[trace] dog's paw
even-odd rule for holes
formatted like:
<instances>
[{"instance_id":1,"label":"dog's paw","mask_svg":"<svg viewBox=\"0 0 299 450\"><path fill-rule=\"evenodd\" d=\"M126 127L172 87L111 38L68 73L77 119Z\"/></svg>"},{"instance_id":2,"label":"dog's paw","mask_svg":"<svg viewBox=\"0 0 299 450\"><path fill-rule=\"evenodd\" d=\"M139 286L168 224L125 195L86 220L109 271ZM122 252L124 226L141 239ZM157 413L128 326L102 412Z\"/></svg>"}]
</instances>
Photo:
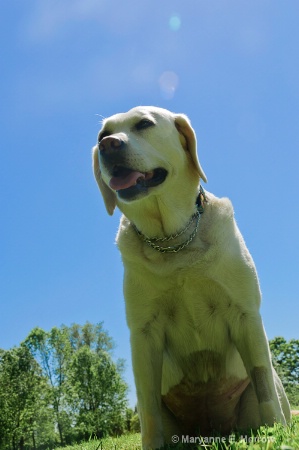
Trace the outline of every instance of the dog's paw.
<instances>
[{"instance_id":1,"label":"dog's paw","mask_svg":"<svg viewBox=\"0 0 299 450\"><path fill-rule=\"evenodd\" d=\"M280 423L285 426L286 424L286 420L280 406L276 406L273 401L268 401L270 402L264 402L260 404L260 409L261 419L264 425L273 426L275 422L276 423Z\"/></svg>"}]
</instances>

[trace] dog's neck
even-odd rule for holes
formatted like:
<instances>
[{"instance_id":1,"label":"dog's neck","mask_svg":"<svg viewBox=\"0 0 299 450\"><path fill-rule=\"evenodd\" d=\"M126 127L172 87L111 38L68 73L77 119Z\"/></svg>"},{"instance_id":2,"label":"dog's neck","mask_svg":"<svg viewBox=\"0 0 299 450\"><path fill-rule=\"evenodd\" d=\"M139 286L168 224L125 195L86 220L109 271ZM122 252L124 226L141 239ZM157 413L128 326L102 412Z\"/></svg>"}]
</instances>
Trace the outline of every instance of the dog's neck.
<instances>
[{"instance_id":1,"label":"dog's neck","mask_svg":"<svg viewBox=\"0 0 299 450\"><path fill-rule=\"evenodd\" d=\"M153 196L135 203L133 208L130 204L124 205L119 205L121 210L131 223L140 236L149 238L155 240L156 238L167 240L170 236L180 235L170 245L179 243L191 236L196 226L198 215L198 211L202 214L206 198L203 189L199 193L198 188L192 195L188 195L183 198L180 196L163 198L163 196Z\"/></svg>"}]
</instances>

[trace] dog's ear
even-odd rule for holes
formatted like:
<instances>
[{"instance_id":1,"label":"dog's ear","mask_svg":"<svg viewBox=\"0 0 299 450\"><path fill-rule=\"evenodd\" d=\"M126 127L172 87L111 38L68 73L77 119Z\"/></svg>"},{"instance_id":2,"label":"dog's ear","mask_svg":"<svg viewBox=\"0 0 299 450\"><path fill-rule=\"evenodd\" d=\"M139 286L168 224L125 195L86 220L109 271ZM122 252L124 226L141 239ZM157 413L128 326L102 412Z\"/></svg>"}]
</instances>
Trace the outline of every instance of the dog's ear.
<instances>
[{"instance_id":1,"label":"dog's ear","mask_svg":"<svg viewBox=\"0 0 299 450\"><path fill-rule=\"evenodd\" d=\"M178 114L174 116L174 118L176 127L180 135L180 139L181 143L185 150L189 152L192 158L195 167L198 173L200 178L205 182L207 182L207 178L199 162L197 154L197 146L196 137L195 133L187 116L183 114Z\"/></svg>"},{"instance_id":2,"label":"dog's ear","mask_svg":"<svg viewBox=\"0 0 299 450\"><path fill-rule=\"evenodd\" d=\"M113 215L114 210L116 206L116 195L113 190L109 188L103 180L101 174L99 163L98 154L98 146L94 146L92 150L93 167L94 175L96 179L97 183L102 194L107 211L109 215Z\"/></svg>"}]
</instances>

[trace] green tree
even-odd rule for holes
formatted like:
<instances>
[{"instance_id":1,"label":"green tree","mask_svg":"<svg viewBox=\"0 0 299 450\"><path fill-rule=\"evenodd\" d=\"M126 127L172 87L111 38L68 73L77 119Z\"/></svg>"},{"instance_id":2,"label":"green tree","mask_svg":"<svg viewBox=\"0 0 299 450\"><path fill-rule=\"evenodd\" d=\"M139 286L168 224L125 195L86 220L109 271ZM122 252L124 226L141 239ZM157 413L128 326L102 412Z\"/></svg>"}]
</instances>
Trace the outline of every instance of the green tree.
<instances>
[{"instance_id":1,"label":"green tree","mask_svg":"<svg viewBox=\"0 0 299 450\"><path fill-rule=\"evenodd\" d=\"M75 351L82 347L82 346L86 346L97 352L107 351L105 352L111 353L115 346L113 340L109 335L108 332L103 329L103 323L101 322L94 325L88 322L86 322L83 326L76 324L72 324L69 328L62 326L65 328L67 328L69 335L70 342L73 350Z\"/></svg>"},{"instance_id":2,"label":"green tree","mask_svg":"<svg viewBox=\"0 0 299 450\"><path fill-rule=\"evenodd\" d=\"M74 355L70 369L69 383L73 388L73 394L70 401L76 414L76 426L80 439L88 439L92 437L100 438L109 435L117 435L122 434L125 429L125 417L127 402L127 387L121 377L121 367L113 362L110 355L104 351L94 351L89 347L85 345L80 348Z\"/></svg>"},{"instance_id":3,"label":"green tree","mask_svg":"<svg viewBox=\"0 0 299 450\"><path fill-rule=\"evenodd\" d=\"M101 437L108 434L121 434L125 426L126 395L127 387L122 378L123 361L114 363L111 354L114 345L112 339L104 329L102 323L94 325L87 322L84 326L73 324L70 328L64 325L59 328L54 327L48 333L39 328L34 328L24 342L41 366L43 374L48 381L49 390L48 401L53 412L52 419L59 436L59 444L64 445L79 439L86 439L92 436Z\"/></svg>"},{"instance_id":4,"label":"green tree","mask_svg":"<svg viewBox=\"0 0 299 450\"><path fill-rule=\"evenodd\" d=\"M19 347L6 351L2 350L0 356L0 444L2 449L22 450L28 445L32 448L36 448L36 430L38 418L41 411L45 409L44 393L46 390L46 384L41 372L40 368L28 349L23 344Z\"/></svg>"},{"instance_id":5,"label":"green tree","mask_svg":"<svg viewBox=\"0 0 299 450\"><path fill-rule=\"evenodd\" d=\"M48 333L40 328L34 328L23 343L28 347L39 363L42 369L44 375L48 381L50 388L48 398L49 404L53 410L55 425L58 431L60 444L63 445L71 443L72 437L71 418L68 417L67 410L67 406L65 400L65 390L67 375L67 371L70 361L72 351L70 343L68 329L65 327L58 328L54 326Z\"/></svg>"},{"instance_id":6,"label":"green tree","mask_svg":"<svg viewBox=\"0 0 299 450\"><path fill-rule=\"evenodd\" d=\"M288 342L282 337L277 337L269 342L273 363L281 379L286 391L287 395L292 406L297 407L299 406L299 340L292 339Z\"/></svg>"},{"instance_id":7,"label":"green tree","mask_svg":"<svg viewBox=\"0 0 299 450\"><path fill-rule=\"evenodd\" d=\"M136 433L141 431L141 429L139 417L137 413L135 413L132 418L131 421L131 432L132 432Z\"/></svg>"},{"instance_id":8,"label":"green tree","mask_svg":"<svg viewBox=\"0 0 299 450\"><path fill-rule=\"evenodd\" d=\"M127 408L126 415L126 430L130 432L136 433L141 431L140 422L139 417L137 412L137 408L134 410L130 408Z\"/></svg>"}]
</instances>

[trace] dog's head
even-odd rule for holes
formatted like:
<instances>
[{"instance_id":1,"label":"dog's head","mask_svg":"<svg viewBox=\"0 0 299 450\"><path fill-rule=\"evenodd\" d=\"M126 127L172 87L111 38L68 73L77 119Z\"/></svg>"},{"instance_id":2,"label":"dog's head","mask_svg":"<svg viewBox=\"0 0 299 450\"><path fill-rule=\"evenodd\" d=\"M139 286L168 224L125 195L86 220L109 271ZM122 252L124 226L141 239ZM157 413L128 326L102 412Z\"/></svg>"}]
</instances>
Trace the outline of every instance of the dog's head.
<instances>
[{"instance_id":1,"label":"dog's head","mask_svg":"<svg viewBox=\"0 0 299 450\"><path fill-rule=\"evenodd\" d=\"M186 115L174 114L164 109L153 107L136 107L125 113L120 113L105 119L98 136L98 143L93 149L93 168L96 179L103 196L108 213L112 215L117 203L127 203L142 199L147 196L160 194L168 185L176 184L176 180L183 176L196 178L198 184L199 178L206 182L206 177L197 158L196 143L196 136Z\"/></svg>"}]
</instances>

